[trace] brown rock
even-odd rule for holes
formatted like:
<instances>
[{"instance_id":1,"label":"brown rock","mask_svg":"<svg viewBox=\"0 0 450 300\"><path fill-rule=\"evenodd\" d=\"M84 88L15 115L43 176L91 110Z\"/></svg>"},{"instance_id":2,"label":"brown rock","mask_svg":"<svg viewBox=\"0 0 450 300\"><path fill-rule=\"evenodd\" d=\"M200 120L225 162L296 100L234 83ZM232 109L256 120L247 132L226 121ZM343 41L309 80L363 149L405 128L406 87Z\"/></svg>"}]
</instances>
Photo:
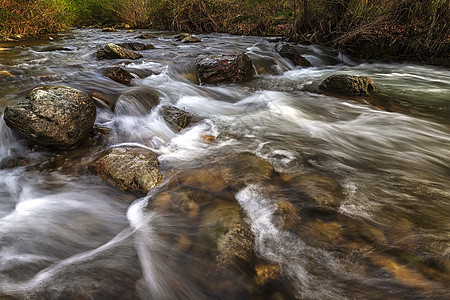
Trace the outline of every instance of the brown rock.
<instances>
[{"instance_id":1,"label":"brown rock","mask_svg":"<svg viewBox=\"0 0 450 300\"><path fill-rule=\"evenodd\" d=\"M101 177L111 182L123 190L130 190L132 191L139 190L147 192L157 186L163 178L158 169L159 161L154 153L148 149L136 147L120 147L110 149L104 152L89 165L90 170Z\"/></svg>"},{"instance_id":2,"label":"brown rock","mask_svg":"<svg viewBox=\"0 0 450 300\"><path fill-rule=\"evenodd\" d=\"M142 57L142 55L138 53L120 46L112 43L108 43L107 45L97 51L97 58L101 60L102 59L130 59L134 60Z\"/></svg>"},{"instance_id":3,"label":"brown rock","mask_svg":"<svg viewBox=\"0 0 450 300\"><path fill-rule=\"evenodd\" d=\"M129 72L120 67L116 66L117 67L112 67L106 68L105 72L105 76L115 81L126 85L130 83L133 77Z\"/></svg>"},{"instance_id":4,"label":"brown rock","mask_svg":"<svg viewBox=\"0 0 450 300\"><path fill-rule=\"evenodd\" d=\"M201 82L209 83L230 82L241 82L251 80L255 73L251 59L246 54L242 53L238 55L225 55L205 58L199 61L196 66L199 76Z\"/></svg>"},{"instance_id":5,"label":"brown rock","mask_svg":"<svg viewBox=\"0 0 450 300\"><path fill-rule=\"evenodd\" d=\"M191 114L175 107L173 106L163 106L162 105L161 110L164 120L174 127L175 129L179 131L186 128L195 123L198 121L198 118Z\"/></svg>"},{"instance_id":6,"label":"brown rock","mask_svg":"<svg viewBox=\"0 0 450 300\"><path fill-rule=\"evenodd\" d=\"M274 215L275 219L275 223L279 225L282 230L291 231L298 229L301 221L300 213L300 209L292 204L292 203L286 200L281 200L277 205Z\"/></svg>"},{"instance_id":7,"label":"brown rock","mask_svg":"<svg viewBox=\"0 0 450 300\"><path fill-rule=\"evenodd\" d=\"M0 70L0 78L5 77L13 77L14 75L7 71L2 70L1 72Z\"/></svg>"},{"instance_id":8,"label":"brown rock","mask_svg":"<svg viewBox=\"0 0 450 300\"><path fill-rule=\"evenodd\" d=\"M299 52L293 46L289 44L284 43L279 45L278 45L277 49L280 55L281 56L287 58L292 61L295 66L310 67L311 67L311 65L308 60L301 56Z\"/></svg>"}]
</instances>

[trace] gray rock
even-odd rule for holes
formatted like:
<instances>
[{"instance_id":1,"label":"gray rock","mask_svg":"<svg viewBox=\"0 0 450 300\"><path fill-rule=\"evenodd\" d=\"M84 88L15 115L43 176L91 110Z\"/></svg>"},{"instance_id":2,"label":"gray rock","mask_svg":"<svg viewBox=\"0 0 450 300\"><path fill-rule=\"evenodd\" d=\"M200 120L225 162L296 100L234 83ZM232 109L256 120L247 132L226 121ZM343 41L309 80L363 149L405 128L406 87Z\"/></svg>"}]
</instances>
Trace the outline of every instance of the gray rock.
<instances>
[{"instance_id":1,"label":"gray rock","mask_svg":"<svg viewBox=\"0 0 450 300\"><path fill-rule=\"evenodd\" d=\"M108 43L107 45L97 51L97 58L100 59L130 59L134 60L142 57L142 55L138 53L120 46L113 43Z\"/></svg>"},{"instance_id":2,"label":"gray rock","mask_svg":"<svg viewBox=\"0 0 450 300\"><path fill-rule=\"evenodd\" d=\"M10 128L36 143L42 145L49 145L64 148L71 148L84 141L88 136L93 127L96 116L96 108L94 103L90 97L85 93L76 89L65 86L44 86L33 89L28 95L26 100L5 109L4 118L6 123Z\"/></svg>"},{"instance_id":3,"label":"gray rock","mask_svg":"<svg viewBox=\"0 0 450 300\"><path fill-rule=\"evenodd\" d=\"M207 83L230 82L241 82L250 80L254 75L255 73L251 59L246 54L242 53L237 55L224 55L204 58L197 63L196 68L198 72L200 81Z\"/></svg>"},{"instance_id":4,"label":"gray rock","mask_svg":"<svg viewBox=\"0 0 450 300\"><path fill-rule=\"evenodd\" d=\"M368 95L375 91L375 85L373 81L368 77L353 76L351 75L340 74L336 75L333 75L327 78L320 84L319 89L324 91L342 94L352 96L364 95Z\"/></svg>"},{"instance_id":5,"label":"gray rock","mask_svg":"<svg viewBox=\"0 0 450 300\"><path fill-rule=\"evenodd\" d=\"M110 149L104 152L89 165L89 170L124 190L129 190L134 191L139 190L144 192L148 192L160 183L162 176L158 170L159 162L155 154L151 151L145 148L135 147L120 147Z\"/></svg>"}]
</instances>

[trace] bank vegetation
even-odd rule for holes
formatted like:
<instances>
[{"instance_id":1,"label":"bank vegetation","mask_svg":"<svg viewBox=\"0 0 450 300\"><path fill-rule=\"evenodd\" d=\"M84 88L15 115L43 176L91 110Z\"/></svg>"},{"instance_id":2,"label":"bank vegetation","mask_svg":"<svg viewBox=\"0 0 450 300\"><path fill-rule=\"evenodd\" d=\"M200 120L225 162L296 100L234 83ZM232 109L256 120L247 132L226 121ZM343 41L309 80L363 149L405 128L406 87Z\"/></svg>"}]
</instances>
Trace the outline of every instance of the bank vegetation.
<instances>
[{"instance_id":1,"label":"bank vegetation","mask_svg":"<svg viewBox=\"0 0 450 300\"><path fill-rule=\"evenodd\" d=\"M280 35L300 43L319 44L344 49L356 57L420 61L428 61L432 58L441 61L448 61L450 34L450 0L444 0L54 0L0 0L0 37L26 36L59 31L71 26L116 26L127 24L132 27L194 32L198 33L219 32L249 35Z\"/></svg>"}]
</instances>

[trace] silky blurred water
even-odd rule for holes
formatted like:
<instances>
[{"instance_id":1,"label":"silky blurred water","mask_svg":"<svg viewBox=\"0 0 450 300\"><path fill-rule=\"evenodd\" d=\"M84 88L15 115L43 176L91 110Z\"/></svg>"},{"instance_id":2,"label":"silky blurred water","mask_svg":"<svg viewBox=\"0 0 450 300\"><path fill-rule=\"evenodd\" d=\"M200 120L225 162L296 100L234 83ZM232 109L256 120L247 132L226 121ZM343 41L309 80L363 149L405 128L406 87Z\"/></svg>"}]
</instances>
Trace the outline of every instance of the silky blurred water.
<instances>
[{"instance_id":1,"label":"silky blurred water","mask_svg":"<svg viewBox=\"0 0 450 300\"><path fill-rule=\"evenodd\" d=\"M159 191L144 195L120 191L87 171L86 164L107 147L126 144L147 147L157 153L163 171L220 167L222 160L247 151L268 161L278 174L291 177L316 174L332 179L313 179L336 182L342 189L338 203L330 209L302 202L304 195L284 181L245 183L232 197L242 210L254 236L256 255L280 267L287 292L280 294L264 291L251 292L253 299L276 299L294 297L300 299L446 299L450 293L450 76L446 68L406 63L370 63L355 60L336 50L317 46L298 46L298 50L312 63L310 68L295 67L275 51L275 44L262 37L235 36L223 34L197 35L203 42L194 44L179 43L171 32L150 32L157 37L144 42L154 44L155 49L140 51L144 58L134 61L96 59L95 50L109 42L134 41L139 32L102 32L98 29L76 29L44 40L0 50L0 70L8 70L16 76L0 79L0 161L19 157L27 163L0 170L0 295L21 299L236 299L248 296L247 285L256 290L251 275L234 270L221 277L211 276L215 261L192 250L201 239L202 225L177 215L148 210L145 206ZM106 95L115 106L114 111L98 101L96 125L111 129L102 141L83 153L67 157L67 152L36 148L10 130L3 121L4 107L24 100L28 91L37 86L49 84L67 85L89 93L93 91ZM197 84L195 62L209 55L234 54L244 52L253 60L257 76L246 84ZM377 87L376 95L360 99L344 99L317 93L320 82L328 76L337 73L372 77ZM286 199L301 207L302 227L295 233L281 229L273 220L277 205ZM184 131L176 132L163 120L161 105L173 105L203 119ZM112 65L122 66L136 75L129 87L103 77L103 69ZM169 243L185 237L194 244L189 250ZM72 51L42 52L49 45L64 46ZM215 137L214 143L205 142L204 136Z\"/></svg>"}]
</instances>

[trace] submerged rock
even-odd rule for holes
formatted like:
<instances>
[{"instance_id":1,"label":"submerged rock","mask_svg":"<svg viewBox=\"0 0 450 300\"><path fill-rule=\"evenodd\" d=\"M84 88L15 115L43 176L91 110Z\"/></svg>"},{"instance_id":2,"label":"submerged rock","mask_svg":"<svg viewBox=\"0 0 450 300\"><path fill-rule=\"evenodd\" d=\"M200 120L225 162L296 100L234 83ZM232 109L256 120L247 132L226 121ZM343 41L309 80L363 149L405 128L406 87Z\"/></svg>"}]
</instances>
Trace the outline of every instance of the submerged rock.
<instances>
[{"instance_id":1,"label":"submerged rock","mask_svg":"<svg viewBox=\"0 0 450 300\"><path fill-rule=\"evenodd\" d=\"M130 50L138 51L143 50L154 49L155 47L151 44L146 44L138 42L127 42L118 44L120 46Z\"/></svg>"},{"instance_id":2,"label":"submerged rock","mask_svg":"<svg viewBox=\"0 0 450 300\"><path fill-rule=\"evenodd\" d=\"M186 128L195 123L198 121L198 118L191 114L184 111L173 106L162 106L161 110L164 120L168 123L174 127L179 131Z\"/></svg>"},{"instance_id":3,"label":"submerged rock","mask_svg":"<svg viewBox=\"0 0 450 300\"><path fill-rule=\"evenodd\" d=\"M311 65L308 60L307 60L303 57L302 57L295 47L289 44L283 43L284 44L280 44L277 46L277 50L281 57L287 58L292 61L295 66L310 67L311 67Z\"/></svg>"},{"instance_id":4,"label":"submerged rock","mask_svg":"<svg viewBox=\"0 0 450 300\"><path fill-rule=\"evenodd\" d=\"M114 110L117 114L122 115L145 115L149 113L153 108L159 104L160 93L154 89L146 86L139 86L128 90L124 93L120 95L115 104Z\"/></svg>"},{"instance_id":5,"label":"submerged rock","mask_svg":"<svg viewBox=\"0 0 450 300\"><path fill-rule=\"evenodd\" d=\"M369 95L375 91L375 85L373 81L368 77L353 76L351 75L339 74L337 75L333 75L327 78L320 84L319 89L327 92L331 92L353 96L358 95Z\"/></svg>"},{"instance_id":6,"label":"submerged rock","mask_svg":"<svg viewBox=\"0 0 450 300\"><path fill-rule=\"evenodd\" d=\"M292 177L288 176L283 176L283 178L291 184L291 187L295 193L304 196L308 200L313 200L316 205L327 207L338 207L343 199L344 197L344 190L339 183L332 178L321 174L304 174Z\"/></svg>"},{"instance_id":7,"label":"submerged rock","mask_svg":"<svg viewBox=\"0 0 450 300\"><path fill-rule=\"evenodd\" d=\"M281 200L277 205L277 207L274 213L275 222L282 230L291 231L298 229L301 221L300 213L300 209L292 204L292 203L286 200Z\"/></svg>"},{"instance_id":8,"label":"submerged rock","mask_svg":"<svg viewBox=\"0 0 450 300\"><path fill-rule=\"evenodd\" d=\"M49 46L42 49L41 52L45 52L62 51L72 51L72 49L62 46L54 45L53 46Z\"/></svg>"},{"instance_id":9,"label":"submerged rock","mask_svg":"<svg viewBox=\"0 0 450 300\"><path fill-rule=\"evenodd\" d=\"M13 77L14 75L7 71L1 70L0 73L0 78L3 77Z\"/></svg>"},{"instance_id":10,"label":"submerged rock","mask_svg":"<svg viewBox=\"0 0 450 300\"><path fill-rule=\"evenodd\" d=\"M115 81L126 85L130 83L133 77L129 72L120 67L116 66L114 67L110 67L105 69L105 76Z\"/></svg>"},{"instance_id":11,"label":"submerged rock","mask_svg":"<svg viewBox=\"0 0 450 300\"><path fill-rule=\"evenodd\" d=\"M143 57L142 55L138 53L120 46L113 43L108 43L108 44L97 51L97 58L101 60L102 59L130 59L134 60Z\"/></svg>"},{"instance_id":12,"label":"submerged rock","mask_svg":"<svg viewBox=\"0 0 450 300\"><path fill-rule=\"evenodd\" d=\"M26 100L5 109L4 118L6 123L10 128L36 143L42 145L49 145L64 148L70 148L75 146L85 140L88 136L93 127L96 116L96 108L94 103L90 97L85 93L76 89L65 86L44 86L33 89L28 95Z\"/></svg>"},{"instance_id":13,"label":"submerged rock","mask_svg":"<svg viewBox=\"0 0 450 300\"><path fill-rule=\"evenodd\" d=\"M112 183L123 190L139 191L147 192L157 186L163 178L158 169L159 162L156 156L152 151L145 148L135 147L119 147L110 149L104 152L89 165L89 170Z\"/></svg>"},{"instance_id":14,"label":"submerged rock","mask_svg":"<svg viewBox=\"0 0 450 300\"><path fill-rule=\"evenodd\" d=\"M251 59L244 53L237 55L224 55L204 58L197 63L196 68L198 72L200 81L207 83L230 82L241 82L250 80L255 74L255 73Z\"/></svg>"},{"instance_id":15,"label":"submerged rock","mask_svg":"<svg viewBox=\"0 0 450 300\"><path fill-rule=\"evenodd\" d=\"M141 35L136 37L136 38L141 39L149 39L156 38L156 36L149 34L143 34Z\"/></svg>"}]
</instances>

